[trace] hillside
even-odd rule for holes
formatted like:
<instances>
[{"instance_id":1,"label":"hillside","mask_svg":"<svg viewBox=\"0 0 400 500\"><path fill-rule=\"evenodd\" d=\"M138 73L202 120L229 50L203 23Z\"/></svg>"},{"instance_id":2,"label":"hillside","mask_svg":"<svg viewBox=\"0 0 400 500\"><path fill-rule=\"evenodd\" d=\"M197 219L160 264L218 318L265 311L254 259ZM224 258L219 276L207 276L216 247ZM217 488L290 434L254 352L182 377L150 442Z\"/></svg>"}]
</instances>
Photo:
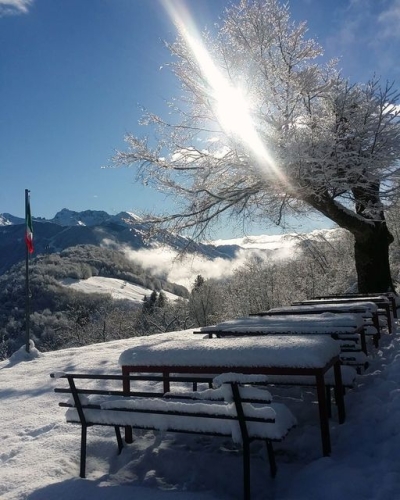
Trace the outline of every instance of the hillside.
<instances>
[{"instance_id":1,"label":"hillside","mask_svg":"<svg viewBox=\"0 0 400 500\"><path fill-rule=\"evenodd\" d=\"M105 294L109 294L113 300L120 300L132 302L132 305L141 306L145 296L149 297L154 290L120 279L106 277L94 276L86 279L78 279L68 278L61 280L61 284L71 289L91 294L94 293ZM168 300L176 300L180 297L172 293L163 291Z\"/></svg>"},{"instance_id":2,"label":"hillside","mask_svg":"<svg viewBox=\"0 0 400 500\"><path fill-rule=\"evenodd\" d=\"M162 291L167 300L175 300L188 297L188 292L184 287L152 275L117 251L92 245L80 245L55 253L39 255L30 260L30 287L31 333L37 344L42 350L51 350L72 345L81 345L111 338L127 337L139 334L136 326L138 312L142 307L144 298L149 297L153 293ZM0 277L0 358L8 357L24 343L26 295L25 288L25 263L15 265Z\"/></svg>"}]
</instances>

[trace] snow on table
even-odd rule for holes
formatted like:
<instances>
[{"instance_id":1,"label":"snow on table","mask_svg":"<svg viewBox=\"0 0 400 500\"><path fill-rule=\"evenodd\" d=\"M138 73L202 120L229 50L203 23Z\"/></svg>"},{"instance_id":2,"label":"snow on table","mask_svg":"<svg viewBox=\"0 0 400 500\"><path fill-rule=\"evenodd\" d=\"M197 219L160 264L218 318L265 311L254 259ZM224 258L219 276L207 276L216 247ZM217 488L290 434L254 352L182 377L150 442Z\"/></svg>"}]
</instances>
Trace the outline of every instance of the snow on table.
<instances>
[{"instance_id":1,"label":"snow on table","mask_svg":"<svg viewBox=\"0 0 400 500\"><path fill-rule=\"evenodd\" d=\"M119 358L120 366L141 367L222 367L239 369L241 367L251 368L256 367L322 368L334 358L340 354L340 344L328 336L303 335L301 336L275 335L262 337L244 337L209 339L199 338L194 336L186 340L172 340L158 341L153 343L147 342L143 345L138 345L124 351Z\"/></svg>"},{"instance_id":2,"label":"snow on table","mask_svg":"<svg viewBox=\"0 0 400 500\"><path fill-rule=\"evenodd\" d=\"M312 299L305 301L301 304L294 303L295 307L297 307L300 305L319 305L330 308L334 305L340 305L348 307L367 307L370 311L374 313L378 311L378 306L375 302L371 301L358 300L351 298L346 299L346 298L334 298L330 299ZM389 304L389 299L386 297L380 297L376 299Z\"/></svg>"},{"instance_id":3,"label":"snow on table","mask_svg":"<svg viewBox=\"0 0 400 500\"><path fill-rule=\"evenodd\" d=\"M361 315L372 317L372 313L377 311L377 307L375 303L365 302L351 302L347 303L335 303L331 304L321 303L316 303L304 305L295 305L278 307L270 309L265 313L285 313L296 314L296 312L311 311L319 311L322 313L328 309L339 313L343 310L353 315L361 313L355 312L362 309L364 311ZM354 313L350 312L354 309Z\"/></svg>"},{"instance_id":4,"label":"snow on table","mask_svg":"<svg viewBox=\"0 0 400 500\"><path fill-rule=\"evenodd\" d=\"M339 315L332 313L322 313L324 314L311 315L270 316L257 316L245 317L223 322L216 325L200 328L199 331L206 332L218 331L253 332L258 331L266 333L270 332L311 334L330 333L352 333L364 326L364 321L359 315L353 314L343 314Z\"/></svg>"}]
</instances>

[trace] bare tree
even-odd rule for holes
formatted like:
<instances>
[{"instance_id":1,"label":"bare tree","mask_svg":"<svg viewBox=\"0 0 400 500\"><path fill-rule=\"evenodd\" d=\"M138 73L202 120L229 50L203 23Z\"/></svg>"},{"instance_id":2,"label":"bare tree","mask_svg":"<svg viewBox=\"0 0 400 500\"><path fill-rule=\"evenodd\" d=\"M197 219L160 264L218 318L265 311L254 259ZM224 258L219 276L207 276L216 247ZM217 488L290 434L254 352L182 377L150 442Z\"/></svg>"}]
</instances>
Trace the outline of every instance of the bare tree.
<instances>
[{"instance_id":1,"label":"bare tree","mask_svg":"<svg viewBox=\"0 0 400 500\"><path fill-rule=\"evenodd\" d=\"M221 301L221 295L218 291L218 288L214 280L206 280L200 275L198 275L193 286L188 303L190 314L197 326L207 326L216 322L220 319L219 312L223 309Z\"/></svg>"},{"instance_id":2,"label":"bare tree","mask_svg":"<svg viewBox=\"0 0 400 500\"><path fill-rule=\"evenodd\" d=\"M176 115L172 124L150 114L145 118L158 140L127 136L128 151L116 153L115 162L120 165L136 165L138 179L176 197L183 207L178 213L161 215L151 219L177 231L192 229L193 238L205 237L211 224L227 214L242 220L282 224L288 214L303 214L311 210L322 214L353 234L355 242L355 258L359 292L384 291L393 288L388 257L392 237L385 222L384 208L398 197L398 176L400 152L399 92L389 83L382 85L376 77L366 84L350 84L337 70L335 61L324 64L317 61L324 51L315 41L306 38L306 23L292 24L288 7L275 0L243 0L228 9L216 36L206 33L201 37L185 28L192 23L180 22L175 13L180 34L175 43L168 45L175 60L172 67L182 86L181 100L170 104Z\"/></svg>"}]
</instances>

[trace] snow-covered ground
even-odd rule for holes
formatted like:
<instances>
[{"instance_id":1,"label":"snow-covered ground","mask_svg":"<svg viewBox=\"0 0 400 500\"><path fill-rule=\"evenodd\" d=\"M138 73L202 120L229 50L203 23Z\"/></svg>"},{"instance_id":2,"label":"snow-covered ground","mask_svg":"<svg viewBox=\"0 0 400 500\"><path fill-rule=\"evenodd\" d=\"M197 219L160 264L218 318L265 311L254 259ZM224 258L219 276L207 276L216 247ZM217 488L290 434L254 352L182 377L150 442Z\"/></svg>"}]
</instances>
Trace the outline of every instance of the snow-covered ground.
<instances>
[{"instance_id":1,"label":"snow-covered ground","mask_svg":"<svg viewBox=\"0 0 400 500\"><path fill-rule=\"evenodd\" d=\"M77 290L88 293L106 293L111 295L113 299L121 299L133 301L138 304L142 304L145 294L148 298L151 294L152 290L133 284L127 282L119 279L95 276L84 280L73 279L69 278L62 281L62 284ZM180 297L165 291L164 293L169 300L175 300Z\"/></svg>"},{"instance_id":2,"label":"snow-covered ground","mask_svg":"<svg viewBox=\"0 0 400 500\"><path fill-rule=\"evenodd\" d=\"M64 410L56 405L61 396L53 393L54 382L48 375L54 371L119 373L118 359L122 351L149 338L122 340L41 354L34 349L29 359L25 359L24 350L17 352L12 359L0 363L1 422L0 431L0 499L5 500L112 500L118 498L134 498L140 500L189 500L240 499L242 495L241 457L226 440L187 435L155 435L151 432L143 432L117 457L115 437L111 428L89 428L88 442L87 479L78 478L80 432L79 427L64 423ZM321 457L318 417L314 391L281 389L278 394L272 390L275 398L282 399L290 395L285 401L297 417L299 424L280 445L276 445L278 474L274 480L269 477L264 447L254 442L251 462L253 499L306 500L383 500L400 498L400 337L384 334L380 348L372 354L368 371L358 377L358 386L346 394L347 421L339 426L335 414L331 422L332 453L330 457ZM152 336L152 341L170 336L179 339L192 333L188 332Z\"/></svg>"}]
</instances>

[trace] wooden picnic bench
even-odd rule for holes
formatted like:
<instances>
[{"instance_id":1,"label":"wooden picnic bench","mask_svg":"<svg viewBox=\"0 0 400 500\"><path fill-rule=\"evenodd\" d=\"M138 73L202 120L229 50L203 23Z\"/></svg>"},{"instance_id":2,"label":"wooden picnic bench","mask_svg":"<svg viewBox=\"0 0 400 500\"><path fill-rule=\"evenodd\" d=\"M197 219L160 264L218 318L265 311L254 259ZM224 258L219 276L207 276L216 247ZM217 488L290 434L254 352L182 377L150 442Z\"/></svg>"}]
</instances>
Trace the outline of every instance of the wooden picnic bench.
<instances>
[{"instance_id":1,"label":"wooden picnic bench","mask_svg":"<svg viewBox=\"0 0 400 500\"><path fill-rule=\"evenodd\" d=\"M272 442L282 440L297 422L286 405L271 402L271 395L267 390L251 386L252 381L260 381L260 377L232 373L221 375L215 383L216 388L199 391L191 391L187 389L187 384L213 381L209 377L173 375L169 378L168 383L186 384L185 390L149 392L121 389L127 381L160 382L165 388L165 377L154 375L132 375L128 377L121 375L54 373L50 377L68 382L68 386L56 387L54 392L69 395L69 400L60 402L60 407L67 408L66 415L67 422L81 425L80 477L85 478L87 439L87 428L94 426L109 426L114 428L119 452L124 448L120 427L168 432L199 434L231 438L234 443L242 447L244 500L250 499L250 443L254 440L265 441L269 460L271 477L275 477L277 469ZM109 388L114 383L118 383L118 388Z\"/></svg>"}]
</instances>

